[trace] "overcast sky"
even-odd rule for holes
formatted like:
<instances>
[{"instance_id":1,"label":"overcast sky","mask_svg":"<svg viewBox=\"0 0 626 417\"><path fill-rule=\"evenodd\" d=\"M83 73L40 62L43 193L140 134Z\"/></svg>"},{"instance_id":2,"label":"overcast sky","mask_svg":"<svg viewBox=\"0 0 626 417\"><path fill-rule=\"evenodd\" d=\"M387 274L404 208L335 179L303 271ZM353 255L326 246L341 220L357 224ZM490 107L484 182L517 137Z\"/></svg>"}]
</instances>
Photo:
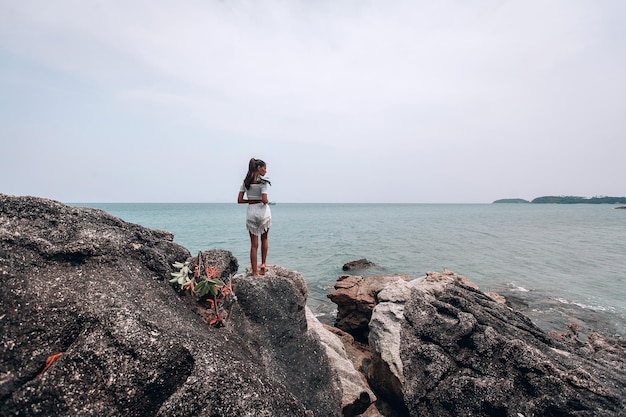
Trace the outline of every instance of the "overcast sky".
<instances>
[{"instance_id":1,"label":"overcast sky","mask_svg":"<svg viewBox=\"0 0 626 417\"><path fill-rule=\"evenodd\" d=\"M354 202L487 203L500 198L532 198L544 195L626 196L626 1L618 0L417 1L283 0L261 1L128 1L0 0L0 193L41 196L67 202L234 202L251 156L266 160L271 181L270 199L279 202Z\"/></svg>"}]
</instances>

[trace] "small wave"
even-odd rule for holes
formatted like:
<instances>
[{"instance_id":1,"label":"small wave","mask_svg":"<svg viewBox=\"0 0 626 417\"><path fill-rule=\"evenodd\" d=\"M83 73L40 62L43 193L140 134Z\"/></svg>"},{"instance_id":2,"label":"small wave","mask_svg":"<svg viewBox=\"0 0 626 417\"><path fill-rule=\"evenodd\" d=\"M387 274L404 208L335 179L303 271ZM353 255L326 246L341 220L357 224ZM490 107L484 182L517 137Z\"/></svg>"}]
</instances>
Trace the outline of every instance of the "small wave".
<instances>
[{"instance_id":1,"label":"small wave","mask_svg":"<svg viewBox=\"0 0 626 417\"><path fill-rule=\"evenodd\" d=\"M319 312L321 311L313 312L313 313L316 318L328 316L335 317L337 314L337 309L334 309L328 312Z\"/></svg>"},{"instance_id":2,"label":"small wave","mask_svg":"<svg viewBox=\"0 0 626 417\"><path fill-rule=\"evenodd\" d=\"M519 286L514 283L510 283L509 286L511 287L511 291L524 292L530 292L530 290L523 287Z\"/></svg>"},{"instance_id":3,"label":"small wave","mask_svg":"<svg viewBox=\"0 0 626 417\"><path fill-rule=\"evenodd\" d=\"M554 300L567 305L573 305L579 307L583 309L596 311L609 312L614 312L614 309L606 306L596 305L591 305L578 302L570 301L564 298L560 297L555 297Z\"/></svg>"}]
</instances>

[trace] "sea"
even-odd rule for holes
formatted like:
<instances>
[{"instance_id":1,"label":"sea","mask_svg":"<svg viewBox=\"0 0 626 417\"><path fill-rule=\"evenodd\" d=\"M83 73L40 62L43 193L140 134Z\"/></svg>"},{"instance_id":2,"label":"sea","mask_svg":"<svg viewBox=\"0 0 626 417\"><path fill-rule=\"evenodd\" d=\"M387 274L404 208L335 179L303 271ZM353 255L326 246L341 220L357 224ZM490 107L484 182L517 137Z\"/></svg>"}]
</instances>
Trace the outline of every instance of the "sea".
<instances>
[{"instance_id":1,"label":"sea","mask_svg":"<svg viewBox=\"0 0 626 417\"><path fill-rule=\"evenodd\" d=\"M545 331L567 332L568 326L576 328L581 338L595 331L614 337L626 337L626 211L611 205L597 204L311 204L279 203L271 206L272 224L269 234L268 264L277 264L302 274L309 288L308 305L323 323L333 324L337 308L327 297L339 276L345 274L341 267L348 262L364 258L376 264L375 268L356 273L365 276L380 274L405 274L413 278L423 277L427 271L450 270L467 277L486 292L496 292L506 297L513 307L529 317ZM246 206L231 203L73 203L77 205L101 209L128 222L173 233L175 242L185 247L194 255L199 251L216 248L231 251L238 260L241 273L249 264L249 237L245 227Z\"/></svg>"}]
</instances>

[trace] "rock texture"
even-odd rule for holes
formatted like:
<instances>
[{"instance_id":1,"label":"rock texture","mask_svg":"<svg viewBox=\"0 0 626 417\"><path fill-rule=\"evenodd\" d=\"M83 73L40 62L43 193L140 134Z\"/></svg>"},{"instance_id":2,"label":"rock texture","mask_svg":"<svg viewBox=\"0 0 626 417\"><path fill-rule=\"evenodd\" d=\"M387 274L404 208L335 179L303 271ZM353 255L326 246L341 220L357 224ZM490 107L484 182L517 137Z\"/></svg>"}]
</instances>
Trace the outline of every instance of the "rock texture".
<instances>
[{"instance_id":1,"label":"rock texture","mask_svg":"<svg viewBox=\"0 0 626 417\"><path fill-rule=\"evenodd\" d=\"M353 416L360 415L364 412L376 401L376 397L369 387L362 374L357 371L353 362L350 358L350 354L347 352L343 342L335 332L329 330L315 318L312 312L306 307L306 313L309 332L316 337L325 349L326 356L331 367L337 372L339 379L339 390L342 394L341 405L342 415L347 416Z\"/></svg>"},{"instance_id":2,"label":"rock texture","mask_svg":"<svg viewBox=\"0 0 626 417\"><path fill-rule=\"evenodd\" d=\"M393 283L404 280L411 280L407 275L377 275L365 278L361 276L351 275L342 275L338 279L335 285L335 291L331 292L328 296L338 307L338 311L335 326L353 335L357 340L362 342L367 340L369 332L369 323L372 312L377 302L376 296L388 283L393 282Z\"/></svg>"},{"instance_id":3,"label":"rock texture","mask_svg":"<svg viewBox=\"0 0 626 417\"><path fill-rule=\"evenodd\" d=\"M269 265L265 276L257 277L242 274L233 277L239 304L233 309L232 320L236 325L234 329L245 341L250 351L258 353L257 359L266 366L270 376L283 382L291 392L300 397L306 408L313 411L316 416L354 416L365 411L376 398L349 360L342 344L338 337L324 328L306 307L307 287L301 274L275 265Z\"/></svg>"},{"instance_id":4,"label":"rock texture","mask_svg":"<svg viewBox=\"0 0 626 417\"><path fill-rule=\"evenodd\" d=\"M411 415L464 416L476 415L595 416L624 415L626 403L625 343L619 343L622 354L622 362L617 362L600 349L596 350L590 344L580 348L564 343L544 333L525 317L472 287L465 285L453 273L439 274L433 273L412 288L411 299L405 304L400 355L403 363L405 380L403 391Z\"/></svg>"},{"instance_id":5,"label":"rock texture","mask_svg":"<svg viewBox=\"0 0 626 417\"><path fill-rule=\"evenodd\" d=\"M526 317L481 291L466 278L447 270L442 273L431 272L425 277L408 282L394 282L377 293L377 303L371 315L369 339L372 361L367 373L370 384L379 397L384 399L392 408L386 415L409 416L626 416L626 342L622 339L608 339L594 333L587 341L578 340L575 327L564 334L547 334L537 327Z\"/></svg>"},{"instance_id":6,"label":"rock texture","mask_svg":"<svg viewBox=\"0 0 626 417\"><path fill-rule=\"evenodd\" d=\"M189 251L174 243L172 234L128 223L95 209L71 207L45 199L0 195L0 335L2 354L0 364L0 416L35 416L340 416L342 403L341 378L325 359L326 349L321 343L308 343L315 338L308 333L304 307L306 291L302 281L266 278L276 299L269 305L260 301L267 298L251 276L238 279L242 310L239 314L256 330L266 325L273 343L268 346L255 345L254 339L230 326L217 329L206 324L197 313L195 305L167 284L172 262L189 259ZM236 262L229 252L209 251L219 269L231 272Z\"/></svg>"}]
</instances>

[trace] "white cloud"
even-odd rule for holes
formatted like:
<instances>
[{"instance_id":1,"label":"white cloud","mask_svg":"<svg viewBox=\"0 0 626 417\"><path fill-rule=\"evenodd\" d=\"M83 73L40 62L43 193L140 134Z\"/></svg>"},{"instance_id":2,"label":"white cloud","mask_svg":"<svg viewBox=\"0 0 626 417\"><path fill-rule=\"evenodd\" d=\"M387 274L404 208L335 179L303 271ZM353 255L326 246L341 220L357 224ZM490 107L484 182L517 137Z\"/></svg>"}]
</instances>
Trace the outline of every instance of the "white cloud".
<instances>
[{"instance_id":1,"label":"white cloud","mask_svg":"<svg viewBox=\"0 0 626 417\"><path fill-rule=\"evenodd\" d=\"M419 2L407 1L345 1L255 1L117 2L33 1L0 3L0 46L14 55L93 84L119 104L118 110L157 121L189 126L197 132L212 132L224 138L273 143L301 143L319 147L320 152L352 152L367 160L378 160L386 183L401 182L416 157L430 169L430 180L454 188L454 180L484 184L494 177L494 165L500 169L497 194L509 184L542 181L529 172L506 172L534 158L542 163L535 170L545 176L562 147L544 147L545 142L576 143L576 159L585 159L584 147L597 147L597 153L614 164L625 150L622 96L626 94L624 32L619 23L626 13L620 2L524 1ZM440 158L458 167L469 159L479 162L457 174L436 175ZM593 177L583 192L614 172L608 170ZM352 176L334 166L334 175ZM346 163L345 169L358 169L360 165ZM399 193L393 188L388 199ZM562 168L571 174L572 166Z\"/></svg>"}]
</instances>

